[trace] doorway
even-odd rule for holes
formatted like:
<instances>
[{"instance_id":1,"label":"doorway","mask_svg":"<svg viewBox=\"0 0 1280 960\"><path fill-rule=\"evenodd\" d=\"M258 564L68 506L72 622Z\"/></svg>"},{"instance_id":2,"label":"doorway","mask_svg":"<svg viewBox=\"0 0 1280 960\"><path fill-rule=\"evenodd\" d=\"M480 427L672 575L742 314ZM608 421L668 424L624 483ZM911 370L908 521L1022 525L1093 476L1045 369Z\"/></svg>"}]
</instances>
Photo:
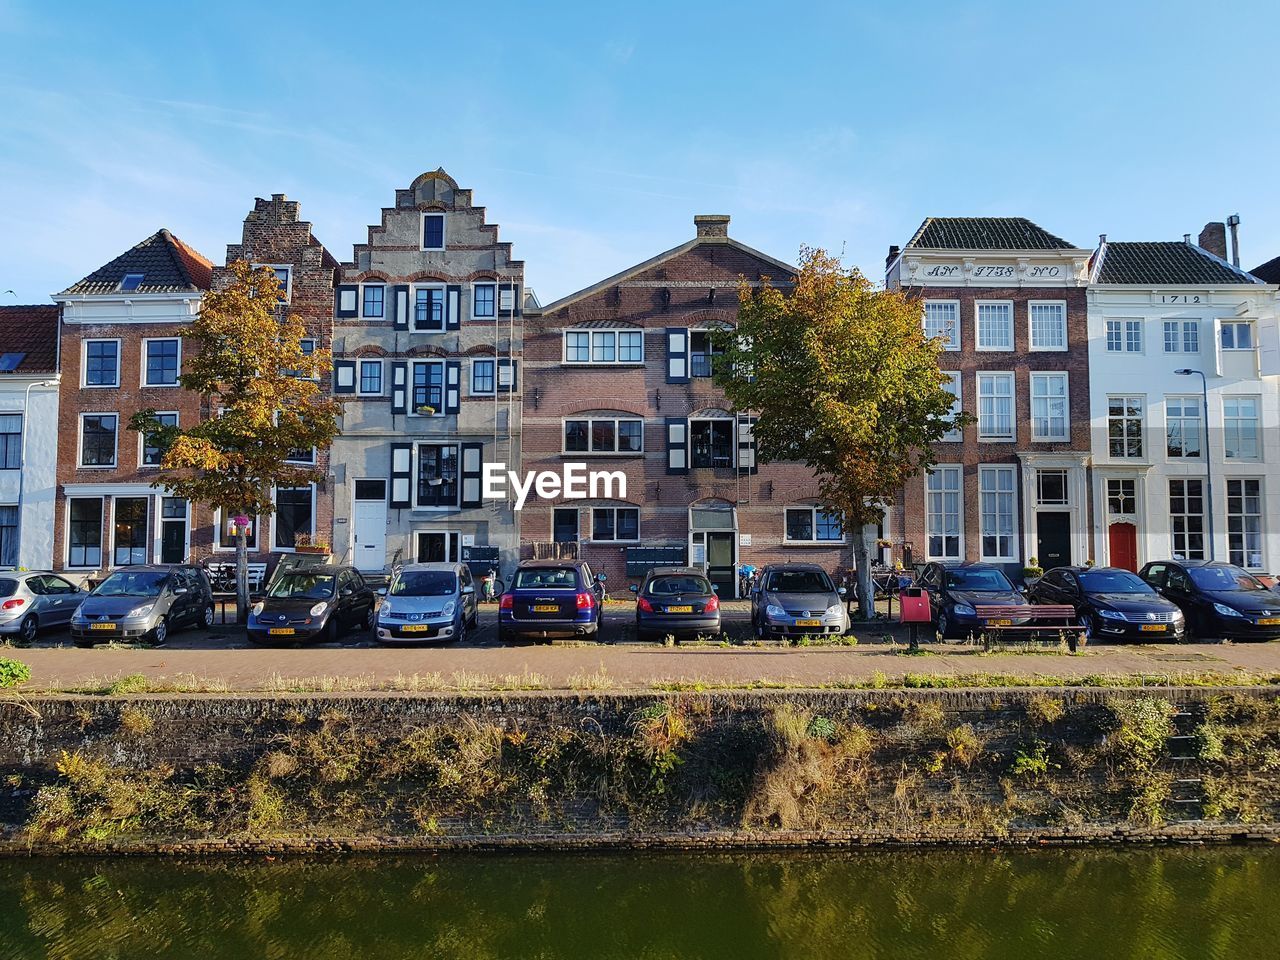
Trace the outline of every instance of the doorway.
<instances>
[{"instance_id":1,"label":"doorway","mask_svg":"<svg viewBox=\"0 0 1280 960\"><path fill-rule=\"evenodd\" d=\"M415 535L416 547L416 562L422 563L433 562L458 562L459 535L455 532L418 531Z\"/></svg>"},{"instance_id":2,"label":"doorway","mask_svg":"<svg viewBox=\"0 0 1280 960\"><path fill-rule=\"evenodd\" d=\"M1110 525L1108 530L1109 552L1109 565L1119 567L1136 573L1138 568L1136 541L1136 528L1134 524L1127 522L1118 522Z\"/></svg>"},{"instance_id":3,"label":"doorway","mask_svg":"<svg viewBox=\"0 0 1280 960\"><path fill-rule=\"evenodd\" d=\"M1063 511L1038 511L1037 516L1037 533L1036 556L1041 567L1046 571L1057 567L1069 565L1071 556L1071 513Z\"/></svg>"},{"instance_id":4,"label":"doorway","mask_svg":"<svg viewBox=\"0 0 1280 960\"><path fill-rule=\"evenodd\" d=\"M718 595L726 599L735 597L737 584L735 556L737 536L735 532L708 532L706 536L707 540L707 577L718 590Z\"/></svg>"},{"instance_id":5,"label":"doorway","mask_svg":"<svg viewBox=\"0 0 1280 960\"><path fill-rule=\"evenodd\" d=\"M162 497L161 502L161 525L159 561L164 564L179 564L186 561L187 547L187 500L175 497Z\"/></svg>"},{"instance_id":6,"label":"doorway","mask_svg":"<svg viewBox=\"0 0 1280 960\"><path fill-rule=\"evenodd\" d=\"M386 532L387 520L386 481L381 479L356 479L354 487L353 522L353 564L360 572L382 572L386 564Z\"/></svg>"}]
</instances>

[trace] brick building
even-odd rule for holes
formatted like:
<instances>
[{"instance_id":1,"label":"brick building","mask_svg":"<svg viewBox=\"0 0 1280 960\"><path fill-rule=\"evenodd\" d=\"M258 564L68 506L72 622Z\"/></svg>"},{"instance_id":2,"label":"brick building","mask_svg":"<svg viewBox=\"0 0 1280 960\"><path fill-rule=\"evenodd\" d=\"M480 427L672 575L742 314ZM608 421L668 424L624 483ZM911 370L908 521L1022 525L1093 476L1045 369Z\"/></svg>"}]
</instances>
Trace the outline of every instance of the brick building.
<instances>
[{"instance_id":1,"label":"brick building","mask_svg":"<svg viewBox=\"0 0 1280 960\"><path fill-rule=\"evenodd\" d=\"M355 245L352 262L343 264L332 305L334 320L334 394L345 401L341 433L331 452L336 491L333 553L364 571L380 572L397 561L455 561L497 550L505 566L514 561L519 539L511 502L481 499L481 465L487 461L520 468L521 345L525 296L523 262L511 258L511 244L499 240L497 225L486 222L485 208L473 204L472 194L441 169L420 175L407 189L396 189L394 205L381 211L380 225L369 227L367 243Z\"/></svg>"},{"instance_id":2,"label":"brick building","mask_svg":"<svg viewBox=\"0 0 1280 960\"><path fill-rule=\"evenodd\" d=\"M890 247L886 284L920 298L926 331L948 341L940 365L954 376L958 405L978 418L937 445L935 470L908 484L892 514L895 548L905 560L989 560L1017 573L1034 556L1044 568L1083 561L1090 557L1088 464L1090 459L1089 358L1086 288L1091 251L1078 248L1024 218L928 218L903 248Z\"/></svg>"},{"instance_id":3,"label":"brick building","mask_svg":"<svg viewBox=\"0 0 1280 960\"><path fill-rule=\"evenodd\" d=\"M520 516L524 556L579 555L610 576L612 591L636 580L643 548L670 547L679 559L705 568L725 598L737 594L736 564L789 560L817 562L831 569L844 562L846 541L837 519L822 510L811 473L796 464L756 465L750 416L731 409L711 380L710 329L736 322L740 279L758 286L766 276L779 286L789 283L795 268L728 237L728 216L698 216L694 239L527 315L525 348L524 469L560 471L567 462L585 462L590 470L621 471L626 477L626 497L547 501L530 497Z\"/></svg>"}]
</instances>

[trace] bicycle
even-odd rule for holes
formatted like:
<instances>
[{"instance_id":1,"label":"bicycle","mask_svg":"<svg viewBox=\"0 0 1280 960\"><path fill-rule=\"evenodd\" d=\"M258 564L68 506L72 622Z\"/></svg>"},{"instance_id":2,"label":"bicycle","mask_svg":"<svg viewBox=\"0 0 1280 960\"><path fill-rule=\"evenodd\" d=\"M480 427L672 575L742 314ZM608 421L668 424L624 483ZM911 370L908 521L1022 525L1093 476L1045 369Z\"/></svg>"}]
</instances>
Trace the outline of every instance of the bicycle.
<instances>
[{"instance_id":1,"label":"bicycle","mask_svg":"<svg viewBox=\"0 0 1280 960\"><path fill-rule=\"evenodd\" d=\"M749 596L753 588L758 575L757 568L753 565L747 564L739 565L738 576L739 595L744 598Z\"/></svg>"}]
</instances>

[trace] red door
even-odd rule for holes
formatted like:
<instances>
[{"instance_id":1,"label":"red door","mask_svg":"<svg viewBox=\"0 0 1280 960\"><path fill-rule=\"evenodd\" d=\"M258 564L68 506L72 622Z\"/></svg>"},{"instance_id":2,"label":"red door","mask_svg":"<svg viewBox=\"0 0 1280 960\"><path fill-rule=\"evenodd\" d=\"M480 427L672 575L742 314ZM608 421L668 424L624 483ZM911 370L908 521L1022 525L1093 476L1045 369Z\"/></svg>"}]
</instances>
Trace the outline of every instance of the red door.
<instances>
[{"instance_id":1,"label":"red door","mask_svg":"<svg viewBox=\"0 0 1280 960\"><path fill-rule=\"evenodd\" d=\"M1137 572L1136 528L1133 523L1121 522L1111 524L1109 528L1109 562L1111 566Z\"/></svg>"}]
</instances>

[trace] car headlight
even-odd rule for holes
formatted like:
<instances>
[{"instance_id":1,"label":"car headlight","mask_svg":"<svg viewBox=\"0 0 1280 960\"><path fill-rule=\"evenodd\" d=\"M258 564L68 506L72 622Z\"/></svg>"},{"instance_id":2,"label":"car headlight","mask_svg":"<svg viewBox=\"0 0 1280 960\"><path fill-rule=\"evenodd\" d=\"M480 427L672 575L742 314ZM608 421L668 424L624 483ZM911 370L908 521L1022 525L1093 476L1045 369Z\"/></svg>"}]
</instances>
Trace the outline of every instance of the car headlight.
<instances>
[{"instance_id":1,"label":"car headlight","mask_svg":"<svg viewBox=\"0 0 1280 960\"><path fill-rule=\"evenodd\" d=\"M1102 618L1112 620L1122 621L1126 619L1125 615L1118 611L1104 609L1097 611Z\"/></svg>"},{"instance_id":2,"label":"car headlight","mask_svg":"<svg viewBox=\"0 0 1280 960\"><path fill-rule=\"evenodd\" d=\"M446 617L452 617L456 609L456 601L450 600L444 606L441 612L441 616Z\"/></svg>"},{"instance_id":3,"label":"car headlight","mask_svg":"<svg viewBox=\"0 0 1280 960\"><path fill-rule=\"evenodd\" d=\"M264 609L266 603L259 601L251 606L250 613L255 617L260 615Z\"/></svg>"},{"instance_id":4,"label":"car headlight","mask_svg":"<svg viewBox=\"0 0 1280 960\"><path fill-rule=\"evenodd\" d=\"M126 614L126 618L136 618L146 616L153 609L154 603L147 604L138 606L132 609Z\"/></svg>"},{"instance_id":5,"label":"car headlight","mask_svg":"<svg viewBox=\"0 0 1280 960\"><path fill-rule=\"evenodd\" d=\"M827 616L839 616L843 610L843 605L839 603L828 606L826 613Z\"/></svg>"},{"instance_id":6,"label":"car headlight","mask_svg":"<svg viewBox=\"0 0 1280 960\"><path fill-rule=\"evenodd\" d=\"M954 605L954 613L959 616L972 617L976 617L976 611L974 607L967 603L959 602Z\"/></svg>"},{"instance_id":7,"label":"car headlight","mask_svg":"<svg viewBox=\"0 0 1280 960\"><path fill-rule=\"evenodd\" d=\"M309 611L310 616L315 617L321 616L327 609L327 602L322 601L315 604Z\"/></svg>"},{"instance_id":8,"label":"car headlight","mask_svg":"<svg viewBox=\"0 0 1280 960\"><path fill-rule=\"evenodd\" d=\"M389 615L392 611L392 604L390 600L384 599L379 607L379 611L380 615Z\"/></svg>"},{"instance_id":9,"label":"car headlight","mask_svg":"<svg viewBox=\"0 0 1280 960\"><path fill-rule=\"evenodd\" d=\"M786 616L784 609L774 604L767 604L765 611L765 616L779 618Z\"/></svg>"},{"instance_id":10,"label":"car headlight","mask_svg":"<svg viewBox=\"0 0 1280 960\"><path fill-rule=\"evenodd\" d=\"M1173 622L1178 622L1184 620L1184 615L1183 611L1179 607L1172 612L1172 618Z\"/></svg>"},{"instance_id":11,"label":"car headlight","mask_svg":"<svg viewBox=\"0 0 1280 960\"><path fill-rule=\"evenodd\" d=\"M1221 603L1215 602L1213 607L1217 613L1225 617L1238 618L1244 619L1244 615L1236 609Z\"/></svg>"}]
</instances>

